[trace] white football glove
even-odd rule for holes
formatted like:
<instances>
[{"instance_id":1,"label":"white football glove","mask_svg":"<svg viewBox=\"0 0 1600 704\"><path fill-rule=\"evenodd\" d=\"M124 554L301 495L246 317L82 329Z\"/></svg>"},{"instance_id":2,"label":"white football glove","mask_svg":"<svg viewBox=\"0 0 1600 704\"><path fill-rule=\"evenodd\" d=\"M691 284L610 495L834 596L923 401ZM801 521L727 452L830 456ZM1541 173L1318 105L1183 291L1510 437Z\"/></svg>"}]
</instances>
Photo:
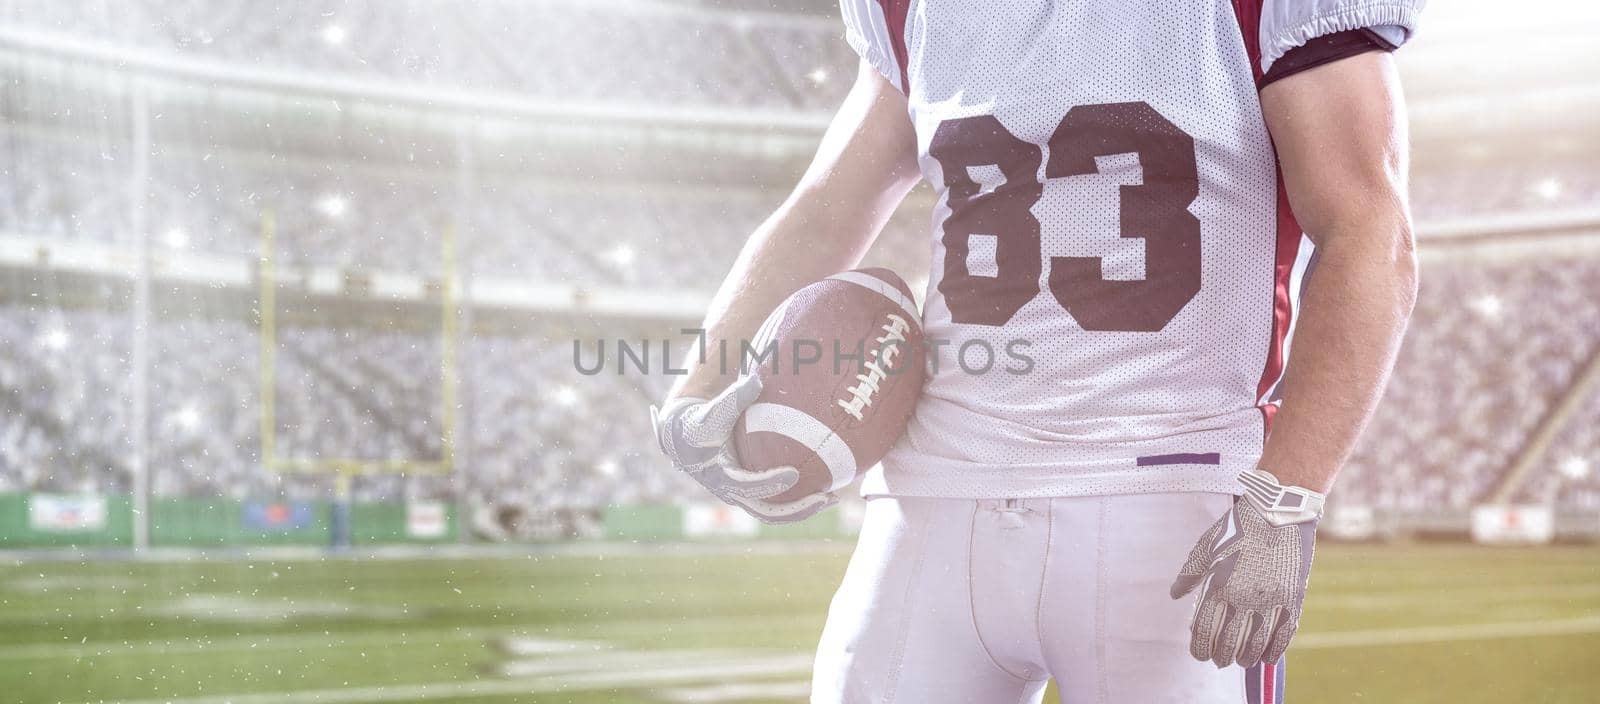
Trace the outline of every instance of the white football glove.
<instances>
[{"instance_id":1,"label":"white football glove","mask_svg":"<svg viewBox=\"0 0 1600 704\"><path fill-rule=\"evenodd\" d=\"M775 503L767 500L792 488L800 477L794 467L779 467L761 471L748 471L742 468L731 439L736 423L746 409L755 402L762 389L758 375L745 375L713 399L679 398L668 400L662 408L651 407L652 422L658 443L670 461L721 500L739 508L766 523L790 523L806 519L837 502L833 493L814 494L791 502Z\"/></svg>"},{"instance_id":2,"label":"white football glove","mask_svg":"<svg viewBox=\"0 0 1600 704\"><path fill-rule=\"evenodd\" d=\"M1261 662L1276 662L1286 650L1298 626L1312 562L1316 526L1322 512L1325 495L1299 487L1281 485L1271 473L1256 468L1239 475L1246 492L1235 500L1234 506L1200 537L1171 587L1171 597L1176 600L1201 587L1191 625L1190 653L1198 660L1209 660L1220 668L1236 663L1245 668Z\"/></svg>"}]
</instances>

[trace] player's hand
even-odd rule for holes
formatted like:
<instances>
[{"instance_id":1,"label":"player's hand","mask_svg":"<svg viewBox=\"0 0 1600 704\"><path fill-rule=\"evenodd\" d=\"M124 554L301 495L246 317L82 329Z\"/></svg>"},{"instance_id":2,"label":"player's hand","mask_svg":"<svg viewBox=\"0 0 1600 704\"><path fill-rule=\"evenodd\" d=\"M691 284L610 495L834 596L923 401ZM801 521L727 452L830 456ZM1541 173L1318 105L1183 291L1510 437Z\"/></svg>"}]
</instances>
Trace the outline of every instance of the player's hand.
<instances>
[{"instance_id":1,"label":"player's hand","mask_svg":"<svg viewBox=\"0 0 1600 704\"><path fill-rule=\"evenodd\" d=\"M1311 568L1316 526L1322 511L1324 495L1298 487L1283 487L1272 474L1256 468L1239 476L1247 492L1235 500L1234 506L1203 534L1191 552L1171 588L1171 597L1177 600L1200 586L1201 590L1191 624L1191 653L1197 660L1209 660L1220 668L1235 663L1247 668L1261 662L1276 662L1285 652L1297 628Z\"/></svg>"},{"instance_id":2,"label":"player's hand","mask_svg":"<svg viewBox=\"0 0 1600 704\"><path fill-rule=\"evenodd\" d=\"M720 500L744 510L763 522L784 523L801 521L832 505L837 499L832 493L814 494L794 501L780 503L767 500L792 488L800 477L794 467L779 467L761 471L748 471L742 468L730 437L740 416L758 397L762 388L758 375L746 375L713 399L677 398L667 401L663 407L651 407L652 422L659 445L672 463L706 488Z\"/></svg>"}]
</instances>

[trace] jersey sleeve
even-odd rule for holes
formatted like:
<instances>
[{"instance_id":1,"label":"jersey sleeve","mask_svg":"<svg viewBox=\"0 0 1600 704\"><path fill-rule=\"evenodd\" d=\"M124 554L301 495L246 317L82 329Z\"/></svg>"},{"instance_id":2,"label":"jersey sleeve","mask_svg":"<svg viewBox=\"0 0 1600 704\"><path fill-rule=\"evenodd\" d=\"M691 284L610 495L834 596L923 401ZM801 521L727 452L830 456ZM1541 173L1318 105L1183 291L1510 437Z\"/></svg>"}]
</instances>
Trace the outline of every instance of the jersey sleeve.
<instances>
[{"instance_id":1,"label":"jersey sleeve","mask_svg":"<svg viewBox=\"0 0 1600 704\"><path fill-rule=\"evenodd\" d=\"M858 54L888 80L895 88L903 93L907 91L906 54L904 35L905 22L910 0L840 0L841 13L845 26L847 42Z\"/></svg>"},{"instance_id":2,"label":"jersey sleeve","mask_svg":"<svg viewBox=\"0 0 1600 704\"><path fill-rule=\"evenodd\" d=\"M1268 73L1276 61L1292 50L1321 37L1353 30L1366 30L1391 48L1401 46L1415 33L1420 12L1427 0L1264 0L1261 9L1259 32L1261 73Z\"/></svg>"}]
</instances>

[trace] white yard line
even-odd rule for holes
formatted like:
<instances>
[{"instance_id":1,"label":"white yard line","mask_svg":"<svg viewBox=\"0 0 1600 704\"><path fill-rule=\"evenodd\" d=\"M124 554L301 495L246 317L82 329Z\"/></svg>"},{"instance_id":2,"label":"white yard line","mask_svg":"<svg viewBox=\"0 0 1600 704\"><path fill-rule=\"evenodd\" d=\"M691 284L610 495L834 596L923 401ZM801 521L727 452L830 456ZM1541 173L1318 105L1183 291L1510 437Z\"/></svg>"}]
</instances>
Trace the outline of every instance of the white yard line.
<instances>
[{"instance_id":1,"label":"white yard line","mask_svg":"<svg viewBox=\"0 0 1600 704\"><path fill-rule=\"evenodd\" d=\"M509 656L531 657L575 653L592 653L612 648L613 644L604 641L580 640L562 640L513 636L507 636L490 640L491 645L501 652Z\"/></svg>"},{"instance_id":2,"label":"white yard line","mask_svg":"<svg viewBox=\"0 0 1600 704\"><path fill-rule=\"evenodd\" d=\"M509 655L530 655L534 652L518 652L521 646L550 641L520 637L515 630L443 628L354 634L341 636L268 634L225 638L111 643L61 643L0 646L0 660L131 656L150 654L173 655L200 653L360 648L484 640L507 648ZM1600 632L1600 616L1570 619L1302 633L1295 639L1295 647L1308 649L1369 646L1382 644L1487 639ZM700 632L745 631L750 626L720 619L699 622L676 619L599 623L594 628L604 633L644 632L667 625L684 630ZM581 629L580 624L528 624L528 628L569 632ZM807 624L818 619L798 616L763 620L763 625L771 626L774 621Z\"/></svg>"},{"instance_id":3,"label":"white yard line","mask_svg":"<svg viewBox=\"0 0 1600 704\"><path fill-rule=\"evenodd\" d=\"M112 643L74 642L0 646L0 660L129 656L148 654L172 655L188 653L290 650L302 650L322 648L379 647L401 644L423 644L483 640L497 646L513 645L532 640L521 636L519 629L577 636L586 640L595 635L613 637L619 634L652 633L668 627L681 632L706 633L743 632L750 630L752 624L718 618L696 619L671 618L600 622L591 626L575 623L550 623L510 624L492 629L480 628L461 629L447 628L395 630L344 635L300 635L266 634L254 636ZM763 618L760 627L814 626L820 631L821 619L812 615L799 614Z\"/></svg>"},{"instance_id":4,"label":"white yard line","mask_svg":"<svg viewBox=\"0 0 1600 704\"><path fill-rule=\"evenodd\" d=\"M802 681L729 684L663 690L653 693L660 699L677 704L709 704L721 702L781 699L805 700L809 696L811 688L810 681Z\"/></svg>"},{"instance_id":5,"label":"white yard line","mask_svg":"<svg viewBox=\"0 0 1600 704\"><path fill-rule=\"evenodd\" d=\"M1323 649L1498 639L1600 633L1600 615L1572 619L1396 628L1309 633L1298 635L1293 642L1293 649Z\"/></svg>"},{"instance_id":6,"label":"white yard line","mask_svg":"<svg viewBox=\"0 0 1600 704\"><path fill-rule=\"evenodd\" d=\"M213 639L205 638L127 643L80 643L19 645L0 647L0 660L13 659L75 658L153 654L172 655L195 653L246 651L301 650L324 648L381 647L411 644L425 644L486 639L491 633L480 630L437 629L425 630L399 631L342 636L324 634L308 635L267 634Z\"/></svg>"},{"instance_id":7,"label":"white yard line","mask_svg":"<svg viewBox=\"0 0 1600 704\"><path fill-rule=\"evenodd\" d=\"M494 667L495 673L506 678L524 678L565 673L666 667L682 664L688 665L743 662L759 656L789 656L795 653L775 651L753 653L724 650L669 649L648 651L619 651L590 654L562 655L537 659L517 660L502 663Z\"/></svg>"},{"instance_id":8,"label":"white yard line","mask_svg":"<svg viewBox=\"0 0 1600 704\"><path fill-rule=\"evenodd\" d=\"M1438 588L1361 591L1331 591L1327 593L1313 591L1309 604L1311 609L1332 608L1384 608L1439 604L1450 606L1466 603L1476 604L1500 602L1516 602L1572 600L1600 596L1600 584L1571 584L1567 585L1548 585L1452 587L1448 593L1448 601L1442 601Z\"/></svg>"},{"instance_id":9,"label":"white yard line","mask_svg":"<svg viewBox=\"0 0 1600 704\"><path fill-rule=\"evenodd\" d=\"M776 653L736 656L732 653L700 650L666 651L625 651L563 655L545 659L508 663L503 669L512 679L457 681L407 685L319 689L284 692L131 700L123 704L350 704L432 700L461 697L588 691L618 688L648 688L707 680L720 681L719 685L664 690L658 693L666 700L686 703L728 701L744 698L804 698L803 683L740 683L738 679L809 673L812 656L804 653ZM1600 615L1573 619L1308 633L1297 637L1294 646L1297 650L1309 650L1600 633ZM393 637L374 639L393 644Z\"/></svg>"},{"instance_id":10,"label":"white yard line","mask_svg":"<svg viewBox=\"0 0 1600 704\"><path fill-rule=\"evenodd\" d=\"M409 685L302 690L279 693L262 693L134 700L124 700L121 704L355 704L379 702L416 701L453 698L602 690L620 687L639 687L705 680L781 675L809 672L812 663L810 655L795 655L749 658L742 662L695 666L684 665L650 670L598 672L509 680L480 680Z\"/></svg>"},{"instance_id":11,"label":"white yard line","mask_svg":"<svg viewBox=\"0 0 1600 704\"><path fill-rule=\"evenodd\" d=\"M310 546L272 546L237 548L158 548L136 553L123 548L107 549L52 548L11 550L0 553L0 567L23 567L36 563L127 562L166 563L259 561L282 562L311 562L503 559L507 558L526 559L531 556L618 557L632 556L651 557L739 555L780 555L846 553L854 546L854 538L828 539L734 541L726 542L635 542L581 541L543 544L401 545L366 547L333 554L325 548Z\"/></svg>"}]
</instances>

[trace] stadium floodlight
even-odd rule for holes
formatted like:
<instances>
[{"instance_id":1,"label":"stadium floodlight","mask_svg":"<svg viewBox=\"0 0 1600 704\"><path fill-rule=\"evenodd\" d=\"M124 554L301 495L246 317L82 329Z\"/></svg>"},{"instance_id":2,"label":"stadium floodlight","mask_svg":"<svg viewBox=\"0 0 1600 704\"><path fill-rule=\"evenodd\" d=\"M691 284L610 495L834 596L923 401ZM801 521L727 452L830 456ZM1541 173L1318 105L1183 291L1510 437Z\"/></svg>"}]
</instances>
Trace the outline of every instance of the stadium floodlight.
<instances>
[{"instance_id":1,"label":"stadium floodlight","mask_svg":"<svg viewBox=\"0 0 1600 704\"><path fill-rule=\"evenodd\" d=\"M597 463L595 466L596 471L602 475L608 477L613 477L617 475L620 468L617 462L611 458L606 458Z\"/></svg>"},{"instance_id":2,"label":"stadium floodlight","mask_svg":"<svg viewBox=\"0 0 1600 704\"><path fill-rule=\"evenodd\" d=\"M40 342L46 349L53 351L61 351L67 349L71 341L69 333L63 329L59 328L52 328L41 335Z\"/></svg>"},{"instance_id":3,"label":"stadium floodlight","mask_svg":"<svg viewBox=\"0 0 1600 704\"><path fill-rule=\"evenodd\" d=\"M1574 455L1567 458L1558 465L1559 472L1565 477L1571 480L1582 480L1589 477L1591 469L1590 463L1583 457Z\"/></svg>"},{"instance_id":4,"label":"stadium floodlight","mask_svg":"<svg viewBox=\"0 0 1600 704\"><path fill-rule=\"evenodd\" d=\"M175 423L178 427L187 432L192 432L200 427L202 418L197 407L191 403L181 408L173 417Z\"/></svg>"},{"instance_id":5,"label":"stadium floodlight","mask_svg":"<svg viewBox=\"0 0 1600 704\"><path fill-rule=\"evenodd\" d=\"M337 24L329 24L322 29L321 33L321 37L325 43L334 46L342 46L347 38L346 30L341 26Z\"/></svg>"},{"instance_id":6,"label":"stadium floodlight","mask_svg":"<svg viewBox=\"0 0 1600 704\"><path fill-rule=\"evenodd\" d=\"M807 74L807 78L815 85L821 85L827 82L829 75L828 71L822 67L818 67Z\"/></svg>"},{"instance_id":7,"label":"stadium floodlight","mask_svg":"<svg viewBox=\"0 0 1600 704\"><path fill-rule=\"evenodd\" d=\"M636 256L636 251L631 245L625 244L620 244L611 250L609 254L609 258L618 268L628 268L632 266Z\"/></svg>"},{"instance_id":8,"label":"stadium floodlight","mask_svg":"<svg viewBox=\"0 0 1600 704\"><path fill-rule=\"evenodd\" d=\"M1503 302L1497 295L1491 294L1486 294L1473 301L1471 305L1474 310L1484 317L1493 319L1499 317L1503 309Z\"/></svg>"},{"instance_id":9,"label":"stadium floodlight","mask_svg":"<svg viewBox=\"0 0 1600 704\"><path fill-rule=\"evenodd\" d=\"M564 385L555 389L551 396L551 400L556 404L563 407L572 407L578 404L579 398L578 392L573 387Z\"/></svg>"},{"instance_id":10,"label":"stadium floodlight","mask_svg":"<svg viewBox=\"0 0 1600 704\"><path fill-rule=\"evenodd\" d=\"M337 194L329 194L321 199L317 205L318 210L327 217L334 218L341 218L348 210L349 205L347 200L343 195Z\"/></svg>"},{"instance_id":11,"label":"stadium floodlight","mask_svg":"<svg viewBox=\"0 0 1600 704\"><path fill-rule=\"evenodd\" d=\"M165 245L173 249L183 249L188 245L189 239L188 234L182 228L174 227L167 230L163 235L162 240Z\"/></svg>"},{"instance_id":12,"label":"stadium floodlight","mask_svg":"<svg viewBox=\"0 0 1600 704\"><path fill-rule=\"evenodd\" d=\"M1532 189L1537 195L1547 201L1553 201L1557 199L1561 196L1563 190L1562 183L1555 177L1547 177L1535 183Z\"/></svg>"}]
</instances>

